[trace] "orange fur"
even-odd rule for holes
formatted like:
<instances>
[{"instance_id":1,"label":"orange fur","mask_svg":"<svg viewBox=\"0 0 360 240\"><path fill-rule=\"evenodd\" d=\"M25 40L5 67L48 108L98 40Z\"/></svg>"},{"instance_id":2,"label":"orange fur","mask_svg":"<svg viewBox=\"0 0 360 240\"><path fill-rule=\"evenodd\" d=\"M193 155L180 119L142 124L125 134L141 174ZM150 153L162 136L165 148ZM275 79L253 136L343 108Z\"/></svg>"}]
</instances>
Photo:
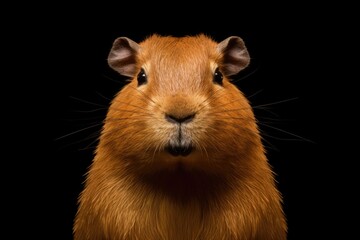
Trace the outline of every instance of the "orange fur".
<instances>
[{"instance_id":1,"label":"orange fur","mask_svg":"<svg viewBox=\"0 0 360 240\"><path fill-rule=\"evenodd\" d=\"M222 86L213 83L213 75L216 68L225 68L222 51L217 50L218 43L203 35L179 38L158 36L154 35L139 44L140 49L136 55L136 73L143 67L148 77L148 84L137 86L136 74L132 81L122 89L112 102L108 112L94 160L87 175L85 187L79 198L79 207L74 224L74 236L76 240L93 239L155 239L178 240L197 239L267 239L286 240L287 227L281 204L281 196L277 189L271 169L266 158L253 112L246 98L225 76ZM165 151L166 144L176 131L173 124L166 121L164 115L185 116L196 111L196 117L184 127L183 132L192 142L195 150L188 156L173 156Z\"/></svg>"}]
</instances>

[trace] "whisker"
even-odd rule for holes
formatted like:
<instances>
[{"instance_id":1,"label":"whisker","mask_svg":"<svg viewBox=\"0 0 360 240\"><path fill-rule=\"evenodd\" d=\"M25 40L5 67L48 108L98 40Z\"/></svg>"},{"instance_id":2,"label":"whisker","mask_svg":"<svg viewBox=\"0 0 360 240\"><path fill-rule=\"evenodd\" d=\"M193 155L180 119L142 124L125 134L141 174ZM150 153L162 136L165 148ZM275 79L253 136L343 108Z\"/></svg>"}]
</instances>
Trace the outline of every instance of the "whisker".
<instances>
[{"instance_id":1,"label":"whisker","mask_svg":"<svg viewBox=\"0 0 360 240\"><path fill-rule=\"evenodd\" d=\"M216 90L215 90L212 94L200 103L201 104L207 101L213 97L216 96L216 95L219 91L220 93L222 89L220 88Z\"/></svg>"},{"instance_id":2,"label":"whisker","mask_svg":"<svg viewBox=\"0 0 360 240\"><path fill-rule=\"evenodd\" d=\"M267 149L269 149L279 152L280 150L273 144L269 141L261 134L260 136L263 143L264 143L264 147ZM264 135L268 137L270 136Z\"/></svg>"},{"instance_id":3,"label":"whisker","mask_svg":"<svg viewBox=\"0 0 360 240\"><path fill-rule=\"evenodd\" d=\"M150 112L148 112L142 111L142 112L137 110L133 110L125 109L114 108L112 107L111 109L117 112L126 112L138 114L141 115L139 114L143 114L142 116L154 115Z\"/></svg>"},{"instance_id":4,"label":"whisker","mask_svg":"<svg viewBox=\"0 0 360 240\"><path fill-rule=\"evenodd\" d=\"M264 104L253 106L240 108L232 109L226 109L216 112L211 112L211 114L220 113L236 111L239 111L249 109L258 109L267 111L269 110L263 107L268 106L269 106L278 104L288 102L299 98L291 98L289 99L283 100L266 104ZM225 106L240 100L236 99L235 100L228 102L224 104L222 104L216 107L218 107Z\"/></svg>"},{"instance_id":5,"label":"whisker","mask_svg":"<svg viewBox=\"0 0 360 240\"><path fill-rule=\"evenodd\" d=\"M267 121L263 120L259 121L261 120L257 119L257 122L261 121L260 122L262 123L269 124L279 124L279 121Z\"/></svg>"},{"instance_id":6,"label":"whisker","mask_svg":"<svg viewBox=\"0 0 360 240\"><path fill-rule=\"evenodd\" d=\"M109 117L105 119L107 122L112 121L116 121L131 120L135 122L138 121L142 121L146 119L152 119L154 118L147 115L135 115L137 116L125 117ZM126 123L130 123L132 122L128 122Z\"/></svg>"},{"instance_id":7,"label":"whisker","mask_svg":"<svg viewBox=\"0 0 360 240\"><path fill-rule=\"evenodd\" d=\"M257 68L253 70L253 71L238 79L232 80L231 81L231 82L236 83L245 79L249 77L255 73L259 68L258 66Z\"/></svg>"},{"instance_id":8,"label":"whisker","mask_svg":"<svg viewBox=\"0 0 360 240\"><path fill-rule=\"evenodd\" d=\"M82 151L95 150L97 146L95 145L91 145L93 146L89 145L83 148L80 148L79 151ZM95 144L97 142L95 141L91 144Z\"/></svg>"},{"instance_id":9,"label":"whisker","mask_svg":"<svg viewBox=\"0 0 360 240\"><path fill-rule=\"evenodd\" d=\"M267 120L279 122L292 121L294 121L294 119L285 119L275 118L260 116L261 115L257 116L259 120L263 120L261 119Z\"/></svg>"},{"instance_id":10,"label":"whisker","mask_svg":"<svg viewBox=\"0 0 360 240\"><path fill-rule=\"evenodd\" d=\"M71 119L59 119L62 121L72 122L79 121L96 120L101 120L99 119L103 118L103 116L98 116L94 117L83 118Z\"/></svg>"},{"instance_id":11,"label":"whisker","mask_svg":"<svg viewBox=\"0 0 360 240\"><path fill-rule=\"evenodd\" d=\"M271 135L264 131L264 129L259 129L261 137L262 136L263 136L271 138L276 140L287 141L299 141L299 139L291 138L285 138L279 137L272 135Z\"/></svg>"},{"instance_id":12,"label":"whisker","mask_svg":"<svg viewBox=\"0 0 360 240\"><path fill-rule=\"evenodd\" d=\"M253 109L255 113L257 110L262 110L268 113L269 113L274 116L279 118L280 116L269 109L260 107L258 108ZM258 115L257 113L256 115Z\"/></svg>"},{"instance_id":13,"label":"whisker","mask_svg":"<svg viewBox=\"0 0 360 240\"><path fill-rule=\"evenodd\" d=\"M264 146L270 149L277 151L279 151L279 149L273 144L265 138L266 137L264 136L269 137L269 135L265 133L261 130L259 132L255 130L247 128L242 128L245 130L249 133L260 137L263 142L264 144L265 142ZM267 145L267 146L265 145L266 143Z\"/></svg>"},{"instance_id":14,"label":"whisker","mask_svg":"<svg viewBox=\"0 0 360 240\"><path fill-rule=\"evenodd\" d=\"M233 117L229 115L225 117L220 118L222 119L220 120L245 120L254 121L256 120L252 117Z\"/></svg>"},{"instance_id":15,"label":"whisker","mask_svg":"<svg viewBox=\"0 0 360 240\"><path fill-rule=\"evenodd\" d=\"M161 105L153 100L153 99L148 96L142 91L138 89L131 86L131 85L127 85L143 95L144 97L152 102L158 106L161 107Z\"/></svg>"},{"instance_id":16,"label":"whisker","mask_svg":"<svg viewBox=\"0 0 360 240\"><path fill-rule=\"evenodd\" d=\"M83 148L78 149L80 150L88 150L92 148L96 148L97 146L98 145L94 143L97 143L100 139L100 137L101 131L99 131L97 136L92 136L92 138L95 137L97 137L85 147ZM86 139L88 140L91 138ZM94 146L91 146L92 145Z\"/></svg>"},{"instance_id":17,"label":"whisker","mask_svg":"<svg viewBox=\"0 0 360 240\"><path fill-rule=\"evenodd\" d=\"M126 139L128 135L129 137L130 133L126 132L121 132L123 133L118 136L117 135L117 139ZM139 133L143 131L146 132L147 131L144 131L145 130L140 128L138 131L132 132L131 131L131 136L137 135ZM117 128L111 129L117 131L117 130L121 130L124 128L121 127ZM108 132L104 132L104 134L108 134L106 133L110 132L112 131L106 131Z\"/></svg>"},{"instance_id":18,"label":"whisker","mask_svg":"<svg viewBox=\"0 0 360 240\"><path fill-rule=\"evenodd\" d=\"M89 129L97 127L103 124L104 123L98 123L93 125L92 125L81 129L67 134L62 136L55 139L55 141L62 139L75 134L78 133L85 131Z\"/></svg>"},{"instance_id":19,"label":"whisker","mask_svg":"<svg viewBox=\"0 0 360 240\"><path fill-rule=\"evenodd\" d=\"M127 128L129 126L118 126L110 129L104 130L101 133L101 135L110 133L115 132L121 133L122 134L117 136L117 137L132 136L137 135L135 134L142 132L143 130L146 134L146 130L145 132L144 129L140 128L139 130L135 132L131 132L131 134L128 132L127 131L123 132L123 130ZM166 129L168 128L161 128L160 126L159 130ZM134 121L134 123L136 122L138 121Z\"/></svg>"},{"instance_id":20,"label":"whisker","mask_svg":"<svg viewBox=\"0 0 360 240\"><path fill-rule=\"evenodd\" d=\"M133 104L127 103L129 102L117 101L117 100L113 102L115 102L126 105L141 109L142 110L144 110L144 107L138 106Z\"/></svg>"},{"instance_id":21,"label":"whisker","mask_svg":"<svg viewBox=\"0 0 360 240\"><path fill-rule=\"evenodd\" d=\"M270 103L264 104L253 106L254 109L257 108L261 107L270 106L283 103L296 100L297 99L299 98L297 97L293 97L295 98L291 98L283 100Z\"/></svg>"},{"instance_id":22,"label":"whisker","mask_svg":"<svg viewBox=\"0 0 360 240\"><path fill-rule=\"evenodd\" d=\"M201 147L202 151L203 152L204 152L206 156L206 159L209 160L210 160L209 154L206 148L200 144L197 144Z\"/></svg>"},{"instance_id":23,"label":"whisker","mask_svg":"<svg viewBox=\"0 0 360 240\"><path fill-rule=\"evenodd\" d=\"M107 107L101 107L103 108L99 108L90 110L75 110L72 112L83 113L91 113L99 111L107 110L109 108Z\"/></svg>"},{"instance_id":24,"label":"whisker","mask_svg":"<svg viewBox=\"0 0 360 240\"><path fill-rule=\"evenodd\" d=\"M289 132L273 126L269 125L264 123L258 122L259 124L273 129L284 133L290 135L294 137L296 137L304 141L312 143L316 143L314 142L313 141L306 138L300 136L296 134Z\"/></svg>"},{"instance_id":25,"label":"whisker","mask_svg":"<svg viewBox=\"0 0 360 240\"><path fill-rule=\"evenodd\" d=\"M210 160L210 158L206 149L203 145L198 142L199 141L194 140L195 144L195 146L198 146L201 154L206 157L206 160Z\"/></svg>"},{"instance_id":26,"label":"whisker","mask_svg":"<svg viewBox=\"0 0 360 240\"><path fill-rule=\"evenodd\" d=\"M212 100L208 102L207 101L214 97L218 92L222 93L221 92L220 90L223 90L221 89L217 89L213 94L208 97L200 103L197 105L199 106L205 103L207 103L201 107L201 108L196 111L197 113L199 112L211 103L213 103L211 102L215 100L213 100ZM214 99L216 100L217 99L219 98Z\"/></svg>"},{"instance_id":27,"label":"whisker","mask_svg":"<svg viewBox=\"0 0 360 240\"><path fill-rule=\"evenodd\" d=\"M104 99L110 102L112 99L109 98L100 93L101 92L95 91L95 93Z\"/></svg>"},{"instance_id":28,"label":"whisker","mask_svg":"<svg viewBox=\"0 0 360 240\"><path fill-rule=\"evenodd\" d=\"M165 149L165 146L163 144L159 143L157 145L156 143L152 156L152 161L154 161L156 153L159 153ZM149 149L150 148L147 148L147 152Z\"/></svg>"},{"instance_id":29,"label":"whisker","mask_svg":"<svg viewBox=\"0 0 360 240\"><path fill-rule=\"evenodd\" d=\"M82 99L72 96L69 97L71 98L81 102L89 104L100 107L106 107L106 106L99 104L89 101Z\"/></svg>"},{"instance_id":30,"label":"whisker","mask_svg":"<svg viewBox=\"0 0 360 240\"><path fill-rule=\"evenodd\" d=\"M243 107L245 108L230 109L225 109L220 111L210 112L212 114L224 113L229 112L240 111L244 110L251 109L251 107Z\"/></svg>"},{"instance_id":31,"label":"whisker","mask_svg":"<svg viewBox=\"0 0 360 240\"><path fill-rule=\"evenodd\" d=\"M259 90L247 97L249 99L257 95L263 91L265 89L261 89Z\"/></svg>"},{"instance_id":32,"label":"whisker","mask_svg":"<svg viewBox=\"0 0 360 240\"><path fill-rule=\"evenodd\" d=\"M234 102L238 102L239 100L240 99L236 99L234 100L233 100L229 102L227 102L223 104L217 106L217 108L222 107L229 105ZM250 108L252 107L248 107L246 108Z\"/></svg>"},{"instance_id":33,"label":"whisker","mask_svg":"<svg viewBox=\"0 0 360 240\"><path fill-rule=\"evenodd\" d=\"M246 127L243 127L242 129L249 133L260 137L262 141L268 145L267 147L276 151L278 151L278 148L277 148L261 134L264 132L262 130L258 132L258 130L254 130ZM231 122L229 122L225 120L223 119L225 118L219 120L219 121L227 123L225 124L230 124L237 128L239 127L237 123ZM254 120L249 118L248 117L249 121L253 121ZM246 119L244 118L236 118L239 119ZM231 119L233 118L228 118ZM266 135L268 134L263 134Z\"/></svg>"},{"instance_id":34,"label":"whisker","mask_svg":"<svg viewBox=\"0 0 360 240\"><path fill-rule=\"evenodd\" d=\"M75 145L86 141L91 139L96 138L95 140L91 142L88 146L94 143L100 139L97 138L99 138L101 130L98 130L93 133L87 136L87 137L77 141L75 141L63 146L62 148L67 148L67 147ZM85 148L81 148L78 150L86 150L86 146Z\"/></svg>"},{"instance_id":35,"label":"whisker","mask_svg":"<svg viewBox=\"0 0 360 240\"><path fill-rule=\"evenodd\" d=\"M116 83L123 84L125 83L122 81L118 81L106 75L102 75L103 77ZM128 81L131 81L131 79L128 79Z\"/></svg>"}]
</instances>

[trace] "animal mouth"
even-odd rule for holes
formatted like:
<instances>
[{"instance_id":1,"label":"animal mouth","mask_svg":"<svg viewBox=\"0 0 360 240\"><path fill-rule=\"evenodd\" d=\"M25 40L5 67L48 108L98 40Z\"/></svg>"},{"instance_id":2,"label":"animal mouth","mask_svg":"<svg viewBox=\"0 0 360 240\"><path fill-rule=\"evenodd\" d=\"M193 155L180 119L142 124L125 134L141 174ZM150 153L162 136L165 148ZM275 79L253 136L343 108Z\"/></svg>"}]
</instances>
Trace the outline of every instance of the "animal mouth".
<instances>
[{"instance_id":1,"label":"animal mouth","mask_svg":"<svg viewBox=\"0 0 360 240\"><path fill-rule=\"evenodd\" d=\"M183 145L175 144L169 144L165 149L167 152L173 156L187 156L192 152L194 147L190 144Z\"/></svg>"},{"instance_id":2,"label":"animal mouth","mask_svg":"<svg viewBox=\"0 0 360 240\"><path fill-rule=\"evenodd\" d=\"M183 156L183 157L187 156L194 150L194 146L192 143L192 139L190 134L186 127L181 124L179 124L169 139L169 141L165 148L165 152L166 150L170 155L175 156Z\"/></svg>"}]
</instances>

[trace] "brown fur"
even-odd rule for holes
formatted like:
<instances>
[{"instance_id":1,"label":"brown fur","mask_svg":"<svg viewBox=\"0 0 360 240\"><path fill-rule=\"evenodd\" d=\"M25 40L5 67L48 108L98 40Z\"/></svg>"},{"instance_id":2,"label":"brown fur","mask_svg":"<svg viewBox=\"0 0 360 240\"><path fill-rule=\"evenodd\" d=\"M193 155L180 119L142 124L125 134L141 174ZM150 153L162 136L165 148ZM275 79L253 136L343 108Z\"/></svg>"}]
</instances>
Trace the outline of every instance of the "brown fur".
<instances>
[{"instance_id":1,"label":"brown fur","mask_svg":"<svg viewBox=\"0 0 360 240\"><path fill-rule=\"evenodd\" d=\"M154 35L139 44L139 49L129 46L134 52L114 46L112 51L120 50L121 61L112 61L113 54L109 58L109 64L122 74L132 76L132 81L122 89L114 99L109 109L95 157L87 176L85 187L79 198L79 206L74 225L74 236L75 240L96 239L158 240L231 239L286 240L287 225L281 206L281 197L277 189L271 169L266 158L253 112L247 100L241 92L224 76L223 86L213 83L213 75L217 66L223 73L232 72L231 63L239 67L234 73L247 66L248 57L245 46L235 49L241 56L233 61L232 54L228 55L227 42L223 46L203 35L179 38L158 36ZM166 145L176 132L174 125L165 119L164 114L169 114L180 117L196 112L195 118L183 128L183 134L192 141L195 148L191 154L185 157L180 156L174 157L165 151ZM136 76L142 67L148 76L148 84L138 86ZM228 44L242 45L241 39Z\"/></svg>"}]
</instances>

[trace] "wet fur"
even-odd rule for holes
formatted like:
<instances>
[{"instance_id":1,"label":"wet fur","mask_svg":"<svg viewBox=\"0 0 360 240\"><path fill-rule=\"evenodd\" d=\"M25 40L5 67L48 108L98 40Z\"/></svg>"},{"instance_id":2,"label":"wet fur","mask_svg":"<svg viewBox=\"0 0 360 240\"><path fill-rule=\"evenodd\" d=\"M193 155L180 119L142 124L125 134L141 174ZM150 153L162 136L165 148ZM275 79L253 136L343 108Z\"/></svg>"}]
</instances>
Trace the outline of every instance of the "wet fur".
<instances>
[{"instance_id":1,"label":"wet fur","mask_svg":"<svg viewBox=\"0 0 360 240\"><path fill-rule=\"evenodd\" d=\"M136 54L133 80L120 91L110 106L93 163L87 175L84 189L79 198L79 206L74 225L74 240L94 239L155 239L179 240L196 239L272 239L281 240L286 239L287 227L281 204L281 196L276 187L273 174L267 160L251 107L242 93L224 76L223 87L212 82L214 72L217 66L225 73L227 69L224 53L218 50L218 43L203 35L182 38L162 37L154 35L140 43L140 49ZM192 140L196 150L187 157L174 157L163 151L176 128L164 119L164 112L177 116L182 116L195 111L197 116L183 131L186 137ZM148 84L137 87L136 76L142 67L148 75ZM126 59L118 66L131 68L132 59Z\"/></svg>"}]
</instances>

